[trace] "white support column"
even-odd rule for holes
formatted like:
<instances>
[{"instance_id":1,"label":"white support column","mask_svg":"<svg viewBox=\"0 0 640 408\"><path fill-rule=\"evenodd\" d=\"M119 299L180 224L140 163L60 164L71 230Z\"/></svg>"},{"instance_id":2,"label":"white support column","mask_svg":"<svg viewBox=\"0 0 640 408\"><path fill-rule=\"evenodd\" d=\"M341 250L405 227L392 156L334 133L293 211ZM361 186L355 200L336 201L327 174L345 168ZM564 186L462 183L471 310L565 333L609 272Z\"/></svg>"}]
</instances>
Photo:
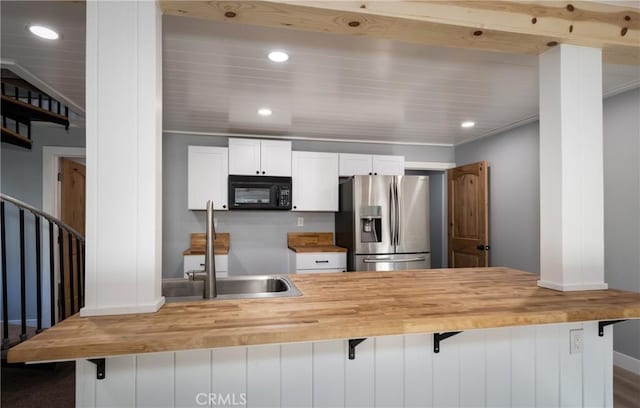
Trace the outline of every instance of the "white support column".
<instances>
[{"instance_id":1,"label":"white support column","mask_svg":"<svg viewBox=\"0 0 640 408\"><path fill-rule=\"evenodd\" d=\"M541 274L538 286L565 291L607 289L604 279L603 147L602 58L600 49L568 45L560 45L540 55L539 61L540 101L540 172Z\"/></svg>"},{"instance_id":2,"label":"white support column","mask_svg":"<svg viewBox=\"0 0 640 408\"><path fill-rule=\"evenodd\" d=\"M87 182L86 223L86 292L85 306L81 311L82 316L97 315L154 312L162 306L164 299L161 295L162 139L162 65L161 48L162 26L161 11L155 1L94 1L87 1L86 48L86 112Z\"/></svg>"}]
</instances>

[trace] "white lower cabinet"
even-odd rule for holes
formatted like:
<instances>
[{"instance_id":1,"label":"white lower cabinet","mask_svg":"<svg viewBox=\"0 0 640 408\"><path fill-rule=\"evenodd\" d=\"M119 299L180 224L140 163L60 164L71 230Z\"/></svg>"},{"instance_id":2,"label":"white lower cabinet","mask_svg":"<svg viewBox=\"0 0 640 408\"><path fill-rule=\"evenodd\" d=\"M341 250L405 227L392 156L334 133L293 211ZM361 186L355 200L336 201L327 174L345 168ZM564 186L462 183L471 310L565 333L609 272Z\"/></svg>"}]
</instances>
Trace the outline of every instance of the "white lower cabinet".
<instances>
[{"instance_id":1,"label":"white lower cabinet","mask_svg":"<svg viewBox=\"0 0 640 408\"><path fill-rule=\"evenodd\" d=\"M346 252L325 252L299 253L289 250L289 273L292 274L326 273L333 272L346 272Z\"/></svg>"},{"instance_id":2,"label":"white lower cabinet","mask_svg":"<svg viewBox=\"0 0 640 408\"><path fill-rule=\"evenodd\" d=\"M183 255L183 265L184 277L188 279L187 272L192 271L204 271L205 255ZM216 277L228 277L228 255L214 255L215 261Z\"/></svg>"}]
</instances>

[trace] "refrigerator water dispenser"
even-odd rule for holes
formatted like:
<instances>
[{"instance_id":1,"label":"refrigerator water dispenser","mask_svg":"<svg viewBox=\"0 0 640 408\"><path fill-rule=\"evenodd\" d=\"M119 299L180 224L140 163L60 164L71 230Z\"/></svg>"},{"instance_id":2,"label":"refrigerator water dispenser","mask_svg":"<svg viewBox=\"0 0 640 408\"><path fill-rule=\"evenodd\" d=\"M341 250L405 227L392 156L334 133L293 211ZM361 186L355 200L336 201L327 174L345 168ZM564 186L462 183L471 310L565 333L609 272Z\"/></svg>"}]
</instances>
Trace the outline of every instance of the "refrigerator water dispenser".
<instances>
[{"instance_id":1,"label":"refrigerator water dispenser","mask_svg":"<svg viewBox=\"0 0 640 408\"><path fill-rule=\"evenodd\" d=\"M381 242L382 236L381 230L382 226L382 218L381 214L382 210L381 206L366 206L361 208L360 216L361 242Z\"/></svg>"}]
</instances>

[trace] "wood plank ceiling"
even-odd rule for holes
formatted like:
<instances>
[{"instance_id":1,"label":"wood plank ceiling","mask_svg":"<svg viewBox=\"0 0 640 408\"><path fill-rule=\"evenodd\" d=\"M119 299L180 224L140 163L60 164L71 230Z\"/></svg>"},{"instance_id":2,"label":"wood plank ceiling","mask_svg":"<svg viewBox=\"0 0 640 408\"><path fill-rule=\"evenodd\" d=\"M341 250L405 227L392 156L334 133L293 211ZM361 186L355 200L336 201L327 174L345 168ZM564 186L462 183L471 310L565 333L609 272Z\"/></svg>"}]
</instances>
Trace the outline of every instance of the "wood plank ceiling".
<instances>
[{"instance_id":1,"label":"wood plank ceiling","mask_svg":"<svg viewBox=\"0 0 640 408\"><path fill-rule=\"evenodd\" d=\"M163 93L164 129L204 133L223 132L269 134L317 138L367 140L393 142L455 144L485 135L535 117L538 110L537 57L418 45L390 40L259 27L165 15L163 47L164 88ZM66 2L2 2L2 58L14 60L78 104L84 107L84 3ZM640 85L639 66L605 65L603 83L606 94ZM33 38L24 27L35 22L51 25L60 31L62 40L52 43ZM275 49L287 51L291 57L287 63L277 64L267 60L267 53ZM257 109L268 106L274 113L269 117L258 116ZM460 121L475 120L476 128L461 129Z\"/></svg>"}]
</instances>

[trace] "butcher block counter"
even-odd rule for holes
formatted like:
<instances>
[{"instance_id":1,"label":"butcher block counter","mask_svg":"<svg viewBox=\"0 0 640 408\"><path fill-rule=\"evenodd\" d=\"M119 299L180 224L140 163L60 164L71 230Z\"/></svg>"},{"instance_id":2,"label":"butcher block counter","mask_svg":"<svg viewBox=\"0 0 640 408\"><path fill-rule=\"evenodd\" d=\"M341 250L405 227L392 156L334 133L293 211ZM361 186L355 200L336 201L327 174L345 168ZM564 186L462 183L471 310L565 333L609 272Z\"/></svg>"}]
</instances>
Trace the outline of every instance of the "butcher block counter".
<instances>
[{"instance_id":1,"label":"butcher block counter","mask_svg":"<svg viewBox=\"0 0 640 408\"><path fill-rule=\"evenodd\" d=\"M206 233L192 233L190 240L190 247L182 253L184 255L204 255L206 247ZM214 255L228 255L230 246L230 233L217 233L214 242Z\"/></svg>"},{"instance_id":2,"label":"butcher block counter","mask_svg":"<svg viewBox=\"0 0 640 408\"><path fill-rule=\"evenodd\" d=\"M308 232L304 233L287 233L287 244L289 249L297 253L325 253L329 252L340 253L347 252L347 248L345 248L333 245L333 233L329 232Z\"/></svg>"},{"instance_id":3,"label":"butcher block counter","mask_svg":"<svg viewBox=\"0 0 640 408\"><path fill-rule=\"evenodd\" d=\"M640 294L615 290L560 292L536 286L538 275L506 268L468 268L378 272L360 272L289 276L304 295L298 297L201 301L165 304L157 313L80 318L78 314L8 351L9 362L30 362L64 360L132 354L248 345L356 338L402 334L456 331L473 329L586 321L640 318Z\"/></svg>"}]
</instances>

